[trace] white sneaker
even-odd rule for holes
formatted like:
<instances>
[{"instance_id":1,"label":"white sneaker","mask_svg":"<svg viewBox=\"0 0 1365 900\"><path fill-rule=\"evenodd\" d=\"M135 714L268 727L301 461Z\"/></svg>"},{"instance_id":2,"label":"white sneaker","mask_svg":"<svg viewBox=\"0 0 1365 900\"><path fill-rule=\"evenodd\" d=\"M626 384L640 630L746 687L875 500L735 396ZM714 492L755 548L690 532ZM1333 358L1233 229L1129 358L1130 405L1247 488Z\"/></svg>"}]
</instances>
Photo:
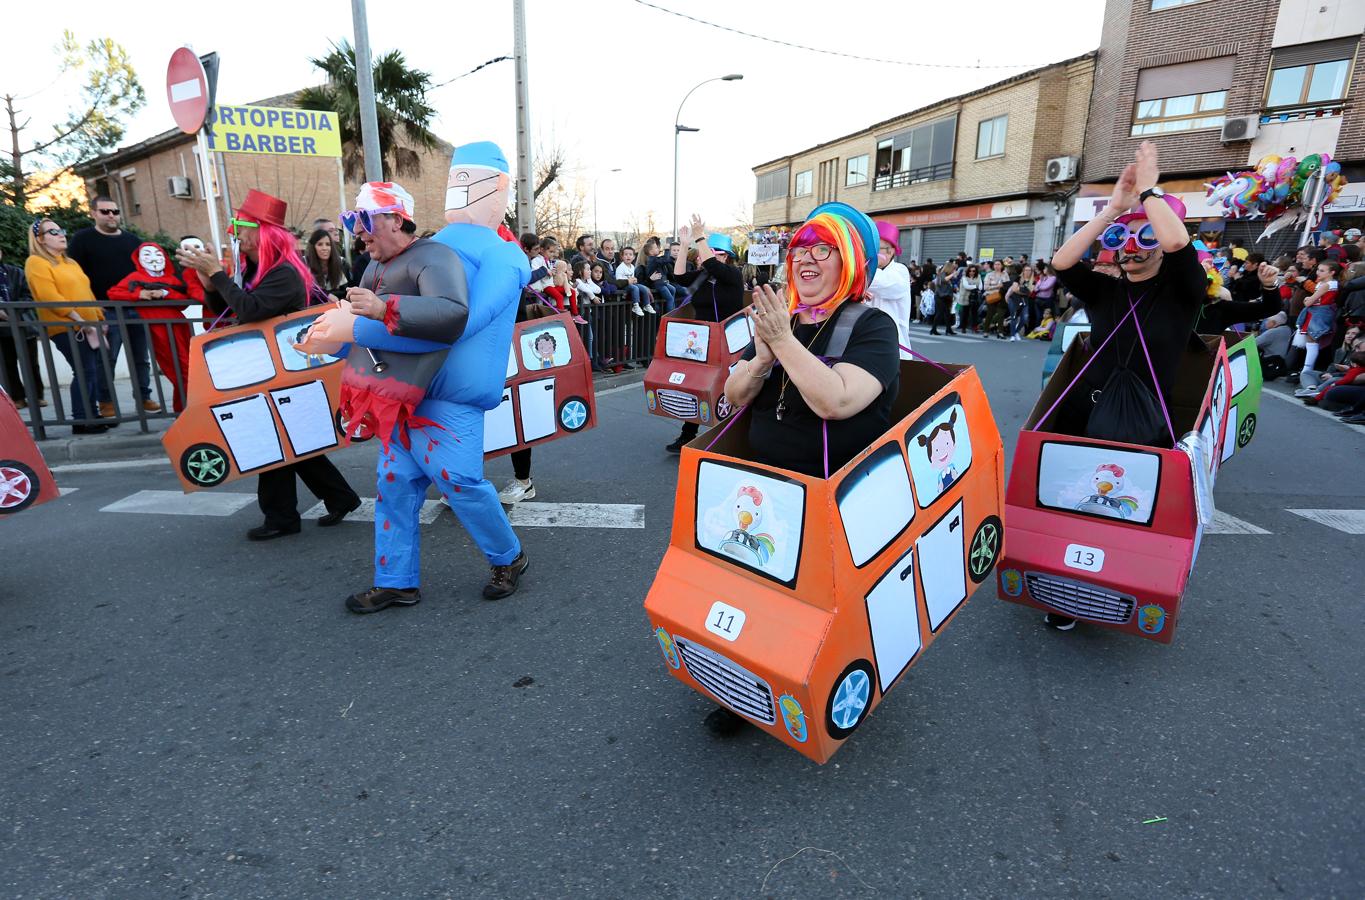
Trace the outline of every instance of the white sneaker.
<instances>
[{"instance_id":1,"label":"white sneaker","mask_svg":"<svg viewBox=\"0 0 1365 900\"><path fill-rule=\"evenodd\" d=\"M514 478L498 495L499 502L504 505L513 505L524 500L534 499L536 492L531 480L522 481Z\"/></svg>"},{"instance_id":2,"label":"white sneaker","mask_svg":"<svg viewBox=\"0 0 1365 900\"><path fill-rule=\"evenodd\" d=\"M638 316L643 317L645 314L638 303L638 302L632 304L631 312Z\"/></svg>"},{"instance_id":3,"label":"white sneaker","mask_svg":"<svg viewBox=\"0 0 1365 900\"><path fill-rule=\"evenodd\" d=\"M650 314L657 314L657 311L654 306L650 303L646 303L643 308L644 311Z\"/></svg>"}]
</instances>

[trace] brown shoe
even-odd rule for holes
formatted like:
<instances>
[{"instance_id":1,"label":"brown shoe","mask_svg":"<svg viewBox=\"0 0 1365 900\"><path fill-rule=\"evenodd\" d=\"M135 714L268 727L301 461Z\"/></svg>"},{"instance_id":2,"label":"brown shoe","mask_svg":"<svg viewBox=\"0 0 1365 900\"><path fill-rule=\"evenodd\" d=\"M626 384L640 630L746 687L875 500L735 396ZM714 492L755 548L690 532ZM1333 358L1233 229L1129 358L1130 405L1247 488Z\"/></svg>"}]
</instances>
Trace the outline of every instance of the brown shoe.
<instances>
[{"instance_id":1,"label":"brown shoe","mask_svg":"<svg viewBox=\"0 0 1365 900\"><path fill-rule=\"evenodd\" d=\"M162 411L163 407L157 402L148 398L141 404L144 411L153 413Z\"/></svg>"},{"instance_id":2,"label":"brown shoe","mask_svg":"<svg viewBox=\"0 0 1365 900\"><path fill-rule=\"evenodd\" d=\"M18 410L23 410L27 408L27 401L19 400L14 402L15 408Z\"/></svg>"},{"instance_id":3,"label":"brown shoe","mask_svg":"<svg viewBox=\"0 0 1365 900\"><path fill-rule=\"evenodd\" d=\"M99 416L102 418L111 418L116 416L116 412L114 404L111 402L101 402L98 404Z\"/></svg>"},{"instance_id":4,"label":"brown shoe","mask_svg":"<svg viewBox=\"0 0 1365 900\"><path fill-rule=\"evenodd\" d=\"M418 588L404 589L373 587L367 591L349 596L346 601L347 610L357 614L367 614L380 611L392 605L405 606L414 606L422 599Z\"/></svg>"},{"instance_id":5,"label":"brown shoe","mask_svg":"<svg viewBox=\"0 0 1365 900\"><path fill-rule=\"evenodd\" d=\"M506 598L516 591L518 580L530 564L524 549L511 564L499 566L493 566L490 580L483 589L483 597L488 600L498 600Z\"/></svg>"}]
</instances>

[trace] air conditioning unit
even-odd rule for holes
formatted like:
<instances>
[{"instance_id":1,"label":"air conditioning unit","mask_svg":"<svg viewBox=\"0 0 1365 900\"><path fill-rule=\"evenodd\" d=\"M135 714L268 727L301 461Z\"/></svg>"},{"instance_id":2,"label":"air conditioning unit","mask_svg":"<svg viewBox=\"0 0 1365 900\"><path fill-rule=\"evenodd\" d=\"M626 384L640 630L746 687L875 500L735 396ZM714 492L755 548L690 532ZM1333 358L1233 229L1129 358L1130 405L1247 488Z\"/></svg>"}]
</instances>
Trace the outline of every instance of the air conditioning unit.
<instances>
[{"instance_id":1,"label":"air conditioning unit","mask_svg":"<svg viewBox=\"0 0 1365 900\"><path fill-rule=\"evenodd\" d=\"M192 198L192 185L190 179L184 176L171 176L167 178L168 184L168 190L171 197L178 198Z\"/></svg>"},{"instance_id":2,"label":"air conditioning unit","mask_svg":"<svg viewBox=\"0 0 1365 900\"><path fill-rule=\"evenodd\" d=\"M1220 139L1223 143L1227 143L1251 140L1257 136L1259 128L1259 116L1247 116L1226 118L1221 130Z\"/></svg>"},{"instance_id":3,"label":"air conditioning unit","mask_svg":"<svg viewBox=\"0 0 1365 900\"><path fill-rule=\"evenodd\" d=\"M1048 183L1055 183L1075 180L1077 170L1078 158L1073 156L1051 158L1046 162L1044 180Z\"/></svg>"}]
</instances>

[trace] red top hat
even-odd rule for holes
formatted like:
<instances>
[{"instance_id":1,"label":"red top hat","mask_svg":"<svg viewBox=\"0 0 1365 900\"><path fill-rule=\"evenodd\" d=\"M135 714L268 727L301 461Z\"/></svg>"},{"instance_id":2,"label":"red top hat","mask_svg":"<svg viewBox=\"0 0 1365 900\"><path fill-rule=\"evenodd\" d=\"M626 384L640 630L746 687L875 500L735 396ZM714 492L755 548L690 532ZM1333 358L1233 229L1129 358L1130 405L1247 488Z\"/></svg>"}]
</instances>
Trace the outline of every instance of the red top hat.
<instances>
[{"instance_id":1,"label":"red top hat","mask_svg":"<svg viewBox=\"0 0 1365 900\"><path fill-rule=\"evenodd\" d=\"M250 189L237 210L238 215L248 216L258 221L284 227L287 208L286 202L256 189Z\"/></svg>"}]
</instances>

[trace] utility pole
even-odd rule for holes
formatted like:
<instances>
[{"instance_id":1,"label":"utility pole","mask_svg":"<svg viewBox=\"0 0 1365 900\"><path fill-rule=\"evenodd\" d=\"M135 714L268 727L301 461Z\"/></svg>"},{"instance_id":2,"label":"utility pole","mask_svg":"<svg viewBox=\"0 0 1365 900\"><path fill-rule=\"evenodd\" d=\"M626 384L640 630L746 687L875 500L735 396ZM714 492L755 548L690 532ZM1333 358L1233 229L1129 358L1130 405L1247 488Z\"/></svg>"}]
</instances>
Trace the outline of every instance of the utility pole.
<instances>
[{"instance_id":1,"label":"utility pole","mask_svg":"<svg viewBox=\"0 0 1365 900\"><path fill-rule=\"evenodd\" d=\"M365 177L367 181L384 181L379 141L373 79L373 66L369 41L365 0L351 0L353 16L355 62L364 159Z\"/></svg>"},{"instance_id":2,"label":"utility pole","mask_svg":"<svg viewBox=\"0 0 1365 900\"><path fill-rule=\"evenodd\" d=\"M533 231L535 227L533 155L530 140L529 90L524 0L513 0L514 28L514 50L517 144L517 232Z\"/></svg>"}]
</instances>

